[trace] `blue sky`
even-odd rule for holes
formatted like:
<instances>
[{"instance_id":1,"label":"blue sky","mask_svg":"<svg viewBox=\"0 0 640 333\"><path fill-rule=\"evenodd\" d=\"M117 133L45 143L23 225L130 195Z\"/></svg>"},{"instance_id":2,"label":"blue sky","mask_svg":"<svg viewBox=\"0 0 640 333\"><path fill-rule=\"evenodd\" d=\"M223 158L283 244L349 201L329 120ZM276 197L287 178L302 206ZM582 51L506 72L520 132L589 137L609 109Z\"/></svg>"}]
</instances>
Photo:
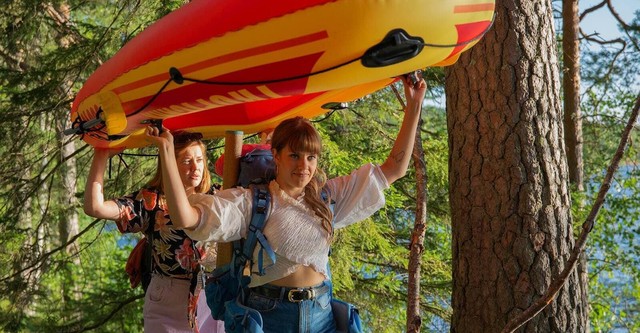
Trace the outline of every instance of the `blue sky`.
<instances>
[{"instance_id":1,"label":"blue sky","mask_svg":"<svg viewBox=\"0 0 640 333\"><path fill-rule=\"evenodd\" d=\"M614 18L609 12L608 8L606 6L590 14L580 23L583 30L587 35L596 32L600 33L603 38L614 38L620 35L617 23ZM613 9L622 17L625 22L630 23L634 16L634 12L640 10L640 0L612 0ZM601 0L583 0L579 2L579 12L581 13L586 9L603 1Z\"/></svg>"}]
</instances>

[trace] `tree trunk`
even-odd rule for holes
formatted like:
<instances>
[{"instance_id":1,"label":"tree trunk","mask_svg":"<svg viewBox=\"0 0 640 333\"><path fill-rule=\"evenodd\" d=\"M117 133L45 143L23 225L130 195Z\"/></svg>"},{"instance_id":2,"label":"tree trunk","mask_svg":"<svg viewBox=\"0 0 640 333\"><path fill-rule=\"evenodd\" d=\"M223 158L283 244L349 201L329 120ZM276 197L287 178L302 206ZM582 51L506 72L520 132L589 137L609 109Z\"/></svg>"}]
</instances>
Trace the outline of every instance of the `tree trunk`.
<instances>
[{"instance_id":1,"label":"tree trunk","mask_svg":"<svg viewBox=\"0 0 640 333\"><path fill-rule=\"evenodd\" d=\"M584 190L583 178L582 137L582 129L580 105L580 55L578 33L579 29L578 6L578 0L573 0L569 1L563 1L563 37L562 41L563 55L563 79L564 101L564 118L565 140L570 180L573 185L580 191Z\"/></svg>"},{"instance_id":2,"label":"tree trunk","mask_svg":"<svg viewBox=\"0 0 640 333\"><path fill-rule=\"evenodd\" d=\"M420 311L420 294L421 268L422 256L424 252L424 241L426 228L427 208L427 180L426 165L420 129L422 125L422 120L419 120L418 131L417 130L412 157L414 163L416 182L416 211L414 228L411 235L410 254L408 269L408 290L407 313L407 333L419 333L422 325L422 317Z\"/></svg>"},{"instance_id":3,"label":"tree trunk","mask_svg":"<svg viewBox=\"0 0 640 333\"><path fill-rule=\"evenodd\" d=\"M79 233L78 201L76 197L77 189L77 176L76 159L71 157L76 150L75 140L70 140L63 134L63 130L72 126L68 115L70 110L61 108L56 116L55 129L58 134L58 142L60 149L60 165L59 172L60 182L58 191L63 205L60 214L58 226L60 244L65 244ZM58 31L56 42L60 48L66 48L74 39L73 31L67 28L70 24L70 8L68 4L62 3L55 7L51 4L44 5L47 14L56 24ZM75 283L74 278L70 272L66 272L66 278L69 282L64 287L70 290L63 292L64 299L70 297L75 300L79 300L83 297L79 284ZM73 100L72 88L73 80L68 80L60 85L56 91L61 100ZM72 242L66 248L70 263L77 266L81 265L78 242Z\"/></svg>"},{"instance_id":4,"label":"tree trunk","mask_svg":"<svg viewBox=\"0 0 640 333\"><path fill-rule=\"evenodd\" d=\"M59 136L61 146L60 150L61 166L58 170L61 182L58 191L63 205L60 212L60 218L58 223L59 237L60 244L68 244L66 251L70 263L75 266L81 265L80 254L79 256L80 248L77 241L69 243L71 239L78 235L79 231L78 201L76 197L77 189L77 171L75 158L68 158L76 151L75 141L71 141L65 145L63 134ZM76 300L80 300L82 296L81 286L75 281L71 272L67 272L67 278L71 283L64 286L69 289L69 293L64 293ZM62 133L63 130L70 127L70 122L67 117L62 117L58 123L58 133Z\"/></svg>"},{"instance_id":5,"label":"tree trunk","mask_svg":"<svg viewBox=\"0 0 640 333\"><path fill-rule=\"evenodd\" d=\"M26 315L29 316L36 314L35 310L32 306L36 297L39 286L38 282L42 274L42 267L35 263L44 251L44 235L43 224L34 222L34 217L32 212L33 206L33 197L17 198L23 202L17 218L20 226L28 226L29 229L36 230L26 234L30 237L25 237L22 248L27 250L22 252L18 260L14 260L14 271L20 271L21 273L13 283L21 288L15 288L12 300L14 306ZM23 156L19 155L17 165L24 165ZM31 167L24 170L26 175L32 175L33 171Z\"/></svg>"},{"instance_id":6,"label":"tree trunk","mask_svg":"<svg viewBox=\"0 0 640 333\"><path fill-rule=\"evenodd\" d=\"M553 19L550 1L523 2L505 0L496 2L496 15L494 26L482 40L468 52L464 53L457 64L446 69L446 92L450 154L449 171L453 242L453 313L451 332L499 332L510 318L526 309L533 301L541 296L562 269L574 244L566 158L559 93L559 76ZM584 332L588 324L585 314L587 303L582 298L582 287L576 273L572 273L566 286L551 305L521 328L520 332Z\"/></svg>"},{"instance_id":7,"label":"tree trunk","mask_svg":"<svg viewBox=\"0 0 640 333\"><path fill-rule=\"evenodd\" d=\"M563 60L564 120L565 141L570 182L576 191L583 192L584 188L583 148L582 121L580 103L580 42L578 37L579 25L578 0L563 1L563 36L562 40ZM583 252L580 256L577 269L582 289L582 297L585 305L588 301L588 266L586 253ZM589 310L587 306L584 312L585 320L589 323ZM584 206L582 202L574 202L574 205ZM591 330L588 324L584 332L587 333Z\"/></svg>"}]
</instances>

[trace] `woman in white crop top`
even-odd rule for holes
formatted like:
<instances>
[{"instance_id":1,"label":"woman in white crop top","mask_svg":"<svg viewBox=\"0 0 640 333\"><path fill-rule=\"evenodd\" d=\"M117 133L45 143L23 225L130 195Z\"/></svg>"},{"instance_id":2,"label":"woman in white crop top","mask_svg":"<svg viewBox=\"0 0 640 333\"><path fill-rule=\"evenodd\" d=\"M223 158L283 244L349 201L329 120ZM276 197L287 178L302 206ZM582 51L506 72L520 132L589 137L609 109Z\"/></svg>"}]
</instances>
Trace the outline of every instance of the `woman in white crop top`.
<instances>
[{"instance_id":1,"label":"woman in white crop top","mask_svg":"<svg viewBox=\"0 0 640 333\"><path fill-rule=\"evenodd\" d=\"M250 295L246 305L261 312L264 332L335 332L335 327L330 304L330 281L327 274L328 251L333 237L333 228L341 228L369 217L384 205L384 190L392 183L405 175L409 163L426 87L424 79L412 85L403 78L405 96L407 101L403 122L389 156L381 166L366 164L348 175L327 180L325 175L317 166L322 147L320 135L309 121L301 117L284 120L273 132L272 149L276 166L276 179L269 184L272 202L263 232L276 255L276 263L265 262L265 275L252 274ZM214 195L192 194L188 198L181 184L174 153L173 138L168 130L159 135L157 128L149 127L146 134L159 148L164 176L168 203L174 225L183 227L190 238L200 240L228 242L246 237L252 214L252 198L250 189L236 188L219 191ZM323 188L327 189L334 206L333 212L320 195Z\"/></svg>"}]
</instances>

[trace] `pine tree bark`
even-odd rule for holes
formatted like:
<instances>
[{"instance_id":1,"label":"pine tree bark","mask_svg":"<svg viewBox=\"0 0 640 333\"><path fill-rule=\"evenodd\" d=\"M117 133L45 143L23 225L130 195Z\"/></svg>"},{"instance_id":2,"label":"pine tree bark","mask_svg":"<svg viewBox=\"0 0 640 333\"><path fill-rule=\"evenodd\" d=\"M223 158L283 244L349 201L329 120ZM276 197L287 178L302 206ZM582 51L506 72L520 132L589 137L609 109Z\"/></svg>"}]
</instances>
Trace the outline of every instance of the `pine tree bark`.
<instances>
[{"instance_id":1,"label":"pine tree bark","mask_svg":"<svg viewBox=\"0 0 640 333\"><path fill-rule=\"evenodd\" d=\"M583 177L583 151L582 147L583 143L580 103L580 55L578 33L579 29L578 6L578 0L571 0L569 1L563 1L563 34L562 38L563 60L564 119L565 139L570 180L573 185L580 191L584 191Z\"/></svg>"},{"instance_id":2,"label":"pine tree bark","mask_svg":"<svg viewBox=\"0 0 640 333\"><path fill-rule=\"evenodd\" d=\"M480 42L461 57L457 64L446 69L446 92L450 155L449 172L453 241L453 311L451 332L499 332L510 318L526 309L533 301L541 296L562 269L574 244L569 191L569 177L564 146L558 63L551 5L550 1L522 2L510 0L497 0L494 26ZM585 319L586 301L582 299L582 286L575 271L555 300L544 311L520 328L518 332L584 332L588 324Z\"/></svg>"},{"instance_id":3,"label":"pine tree bark","mask_svg":"<svg viewBox=\"0 0 640 333\"><path fill-rule=\"evenodd\" d=\"M581 109L580 104L580 84L581 80L580 67L580 41L578 37L579 27L579 19L578 0L562 1L563 27L562 42L563 58L563 82L564 120L565 141L570 182L574 189L579 192L584 192L583 142ZM588 265L586 253L582 252L577 269L581 285L583 302L588 303ZM587 307L583 314L587 323L589 319L589 308ZM588 324L583 333L590 333L590 328ZM581 207L583 206L583 202L573 202Z\"/></svg>"},{"instance_id":4,"label":"pine tree bark","mask_svg":"<svg viewBox=\"0 0 640 333\"><path fill-rule=\"evenodd\" d=\"M407 333L417 333L421 331L422 321L422 317L420 311L420 292L421 270L422 256L424 252L424 243L426 227L427 211L427 184L426 161L425 162L420 128L422 127L422 121L420 119L417 131L412 155L415 172L416 182L416 207L414 228L412 232L410 246L410 253L408 269Z\"/></svg>"},{"instance_id":5,"label":"pine tree bark","mask_svg":"<svg viewBox=\"0 0 640 333\"><path fill-rule=\"evenodd\" d=\"M79 233L78 199L76 199L77 187L77 176L76 159L72 157L76 149L75 140L69 140L63 133L64 129L72 127L68 116L69 110L61 108L57 114L55 123L59 141L61 166L58 168L60 180L58 192L65 208L61 209L58 227L60 244L68 244L66 251L72 264L77 266L81 264L79 253L80 249L77 242L68 242ZM70 21L70 6L66 2L56 5L48 4L43 5L44 9L53 22L57 32L56 41L60 48L67 48L75 39L73 30L69 29ZM61 84L56 91L61 100L73 100L72 88L73 80L68 80ZM79 300L83 297L78 283L64 285L65 289L70 287L69 292L63 292L64 299L69 297L75 300ZM73 281L74 277L67 273L67 279Z\"/></svg>"}]
</instances>

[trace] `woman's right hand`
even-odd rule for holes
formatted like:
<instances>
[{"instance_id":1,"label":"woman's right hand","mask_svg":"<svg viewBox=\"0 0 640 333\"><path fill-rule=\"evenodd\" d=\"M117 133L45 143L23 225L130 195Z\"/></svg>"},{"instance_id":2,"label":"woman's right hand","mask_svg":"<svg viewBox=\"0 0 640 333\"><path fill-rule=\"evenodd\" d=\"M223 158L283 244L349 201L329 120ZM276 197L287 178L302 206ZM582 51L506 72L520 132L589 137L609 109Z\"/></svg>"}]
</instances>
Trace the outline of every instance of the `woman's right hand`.
<instances>
[{"instance_id":1,"label":"woman's right hand","mask_svg":"<svg viewBox=\"0 0 640 333\"><path fill-rule=\"evenodd\" d=\"M124 152L124 148L102 148L94 147L94 159L101 161L105 161L114 156L120 154L123 150Z\"/></svg>"}]
</instances>

